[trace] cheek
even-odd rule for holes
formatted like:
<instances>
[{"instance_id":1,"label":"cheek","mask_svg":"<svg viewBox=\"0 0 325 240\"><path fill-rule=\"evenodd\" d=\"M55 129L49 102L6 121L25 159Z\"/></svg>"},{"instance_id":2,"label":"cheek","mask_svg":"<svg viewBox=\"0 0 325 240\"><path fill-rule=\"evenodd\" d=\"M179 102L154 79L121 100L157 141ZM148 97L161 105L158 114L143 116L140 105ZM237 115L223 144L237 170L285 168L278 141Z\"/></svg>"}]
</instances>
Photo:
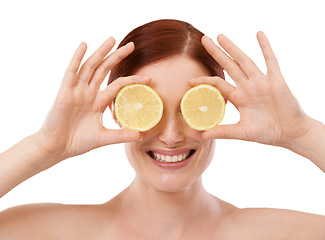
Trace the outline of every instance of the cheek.
<instances>
[{"instance_id":1,"label":"cheek","mask_svg":"<svg viewBox=\"0 0 325 240\"><path fill-rule=\"evenodd\" d=\"M215 149L215 140L208 140L210 141L206 141L202 146L203 151L202 152L202 158L206 160L202 162L202 173L208 167L212 160L214 155Z\"/></svg>"},{"instance_id":2,"label":"cheek","mask_svg":"<svg viewBox=\"0 0 325 240\"><path fill-rule=\"evenodd\" d=\"M137 168L136 164L137 154L135 150L135 148L134 143L125 143L124 146L126 155L128 160L132 167L136 170Z\"/></svg>"},{"instance_id":3,"label":"cheek","mask_svg":"<svg viewBox=\"0 0 325 240\"><path fill-rule=\"evenodd\" d=\"M215 140L210 140L210 144L209 142L210 147L208 148L210 148L208 154L207 158L209 161L208 160L209 164L211 162L215 152L215 147L216 143L215 145Z\"/></svg>"}]
</instances>

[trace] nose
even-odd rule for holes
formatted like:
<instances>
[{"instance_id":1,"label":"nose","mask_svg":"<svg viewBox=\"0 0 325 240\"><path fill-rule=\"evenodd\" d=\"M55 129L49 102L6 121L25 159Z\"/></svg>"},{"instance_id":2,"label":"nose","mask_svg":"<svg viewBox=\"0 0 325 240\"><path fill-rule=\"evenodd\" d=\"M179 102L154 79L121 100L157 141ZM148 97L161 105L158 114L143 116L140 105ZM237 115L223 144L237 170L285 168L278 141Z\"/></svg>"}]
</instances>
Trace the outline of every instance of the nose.
<instances>
[{"instance_id":1,"label":"nose","mask_svg":"<svg viewBox=\"0 0 325 240\"><path fill-rule=\"evenodd\" d=\"M158 125L160 125L159 127L159 131L160 131L158 135L159 140L164 143L167 147L174 147L178 144L184 141L185 137L183 129L184 129L182 120L175 115L168 114L164 113L162 118Z\"/></svg>"}]
</instances>

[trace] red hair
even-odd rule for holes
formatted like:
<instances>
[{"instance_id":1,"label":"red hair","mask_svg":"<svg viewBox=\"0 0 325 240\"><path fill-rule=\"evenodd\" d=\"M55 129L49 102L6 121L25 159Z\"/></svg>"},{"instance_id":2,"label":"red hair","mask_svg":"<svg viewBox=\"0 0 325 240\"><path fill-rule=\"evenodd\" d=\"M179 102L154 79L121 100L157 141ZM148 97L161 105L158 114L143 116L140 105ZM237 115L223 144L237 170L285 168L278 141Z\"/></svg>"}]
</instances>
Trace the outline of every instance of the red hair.
<instances>
[{"instance_id":1,"label":"red hair","mask_svg":"<svg viewBox=\"0 0 325 240\"><path fill-rule=\"evenodd\" d=\"M118 47L118 48L130 42L135 43L135 50L112 69L110 75L108 83L110 83L119 77L122 77L132 75L138 70L146 65L163 59L172 57L176 55L181 55L186 56L201 63L208 71L213 76L218 76L224 79L224 74L223 70L220 66L207 52L201 43L201 39L204 34L188 23L177 20L169 20L165 19L147 23L131 31L121 42Z\"/></svg>"}]
</instances>

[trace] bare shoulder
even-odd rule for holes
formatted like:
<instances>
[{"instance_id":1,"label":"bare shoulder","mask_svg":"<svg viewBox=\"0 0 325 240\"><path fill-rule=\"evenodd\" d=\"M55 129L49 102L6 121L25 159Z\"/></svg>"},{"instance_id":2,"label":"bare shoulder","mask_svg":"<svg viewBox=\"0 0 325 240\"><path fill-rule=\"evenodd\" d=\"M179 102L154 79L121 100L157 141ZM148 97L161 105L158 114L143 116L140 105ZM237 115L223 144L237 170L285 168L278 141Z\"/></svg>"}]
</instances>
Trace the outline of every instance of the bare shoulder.
<instances>
[{"instance_id":1,"label":"bare shoulder","mask_svg":"<svg viewBox=\"0 0 325 240\"><path fill-rule=\"evenodd\" d=\"M277 209L259 208L251 209L234 209L224 220L224 234L229 234L232 228L232 236L236 235L235 238L229 238L232 239L251 239L293 239L297 240L301 239L316 240L325 240L325 216L289 210ZM237 229L234 233L233 229Z\"/></svg>"},{"instance_id":2,"label":"bare shoulder","mask_svg":"<svg viewBox=\"0 0 325 240\"><path fill-rule=\"evenodd\" d=\"M92 239L100 226L102 221L104 221L101 217L104 213L102 210L101 205L67 205L59 204L45 203L43 204L34 204L19 206L7 209L0 213L0 240L4 239L9 240L13 239L17 240L22 239L26 240L31 239L35 240L40 239Z\"/></svg>"}]
</instances>

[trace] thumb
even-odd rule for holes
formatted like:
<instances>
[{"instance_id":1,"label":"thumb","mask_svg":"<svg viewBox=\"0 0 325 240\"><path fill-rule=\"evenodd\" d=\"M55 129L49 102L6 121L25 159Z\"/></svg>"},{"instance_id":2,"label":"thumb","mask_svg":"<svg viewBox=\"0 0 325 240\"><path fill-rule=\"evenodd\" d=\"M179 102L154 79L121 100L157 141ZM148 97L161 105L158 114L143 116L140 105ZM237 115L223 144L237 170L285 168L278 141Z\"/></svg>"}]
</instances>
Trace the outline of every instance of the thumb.
<instances>
[{"instance_id":1,"label":"thumb","mask_svg":"<svg viewBox=\"0 0 325 240\"><path fill-rule=\"evenodd\" d=\"M202 136L205 139L232 139L245 140L246 138L244 132L238 122L235 124L223 125L219 125L203 133Z\"/></svg>"},{"instance_id":2,"label":"thumb","mask_svg":"<svg viewBox=\"0 0 325 240\"><path fill-rule=\"evenodd\" d=\"M126 142L139 141L141 140L141 136L140 133L134 130L126 129L121 129L117 130L113 129L105 129L101 135L99 142L100 147L103 146L105 146L111 144L124 143Z\"/></svg>"}]
</instances>

